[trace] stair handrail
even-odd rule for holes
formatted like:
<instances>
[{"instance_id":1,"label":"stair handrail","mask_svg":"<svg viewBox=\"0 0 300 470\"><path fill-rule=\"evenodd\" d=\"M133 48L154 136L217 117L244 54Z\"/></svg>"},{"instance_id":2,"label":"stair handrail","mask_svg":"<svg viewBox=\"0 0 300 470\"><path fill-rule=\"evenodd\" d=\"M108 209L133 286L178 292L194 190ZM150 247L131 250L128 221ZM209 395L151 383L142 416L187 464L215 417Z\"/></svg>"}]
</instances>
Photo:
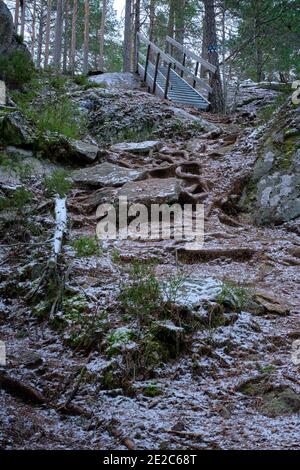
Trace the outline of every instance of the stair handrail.
<instances>
[{"instance_id":1,"label":"stair handrail","mask_svg":"<svg viewBox=\"0 0 300 470\"><path fill-rule=\"evenodd\" d=\"M198 77L194 74L187 68L171 56L167 54L163 51L151 41L144 36L139 32L137 34L140 41L144 43L148 46L147 53L145 69L144 81L146 81L147 71L150 55L151 48L156 54L159 54L161 59L162 59L168 64L174 65L183 72L189 75L193 78L194 83L197 83L211 93L212 89L206 82Z\"/></svg>"},{"instance_id":2,"label":"stair handrail","mask_svg":"<svg viewBox=\"0 0 300 470\"><path fill-rule=\"evenodd\" d=\"M215 73L217 69L217 67L212 64L208 61L199 56L185 46L181 44L177 41L169 36L166 36L166 41L181 51L185 55L190 57L200 64L205 68L213 73Z\"/></svg>"}]
</instances>

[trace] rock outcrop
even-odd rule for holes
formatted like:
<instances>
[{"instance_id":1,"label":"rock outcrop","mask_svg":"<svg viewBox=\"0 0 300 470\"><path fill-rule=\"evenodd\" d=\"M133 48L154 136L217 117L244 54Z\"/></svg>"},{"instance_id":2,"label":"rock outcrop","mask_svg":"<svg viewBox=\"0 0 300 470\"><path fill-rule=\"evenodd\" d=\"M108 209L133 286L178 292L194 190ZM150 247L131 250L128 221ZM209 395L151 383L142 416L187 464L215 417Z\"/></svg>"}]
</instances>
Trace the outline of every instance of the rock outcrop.
<instances>
[{"instance_id":1,"label":"rock outcrop","mask_svg":"<svg viewBox=\"0 0 300 470\"><path fill-rule=\"evenodd\" d=\"M75 183L84 186L97 188L110 187L118 187L130 182L132 182L141 179L144 172L142 169L130 169L106 162L105 162L98 165L74 171L72 177Z\"/></svg>"},{"instance_id":2,"label":"rock outcrop","mask_svg":"<svg viewBox=\"0 0 300 470\"><path fill-rule=\"evenodd\" d=\"M240 206L253 211L255 222L262 225L267 224L279 224L293 220L300 217L300 172L299 168L300 158L300 106L296 107L290 103L279 109L270 124L266 129L265 134L260 145L257 160L254 167L250 182L243 195Z\"/></svg>"},{"instance_id":3,"label":"rock outcrop","mask_svg":"<svg viewBox=\"0 0 300 470\"><path fill-rule=\"evenodd\" d=\"M30 54L26 47L19 38L15 32L12 16L7 6L3 0L0 0L0 56L8 54L14 50L20 50L28 53L28 58L30 58Z\"/></svg>"},{"instance_id":4,"label":"rock outcrop","mask_svg":"<svg viewBox=\"0 0 300 470\"><path fill-rule=\"evenodd\" d=\"M35 132L32 126L24 116L19 111L15 111L6 114L0 118L0 143L4 145L11 145L18 146L29 147L33 146L36 138Z\"/></svg>"}]
</instances>

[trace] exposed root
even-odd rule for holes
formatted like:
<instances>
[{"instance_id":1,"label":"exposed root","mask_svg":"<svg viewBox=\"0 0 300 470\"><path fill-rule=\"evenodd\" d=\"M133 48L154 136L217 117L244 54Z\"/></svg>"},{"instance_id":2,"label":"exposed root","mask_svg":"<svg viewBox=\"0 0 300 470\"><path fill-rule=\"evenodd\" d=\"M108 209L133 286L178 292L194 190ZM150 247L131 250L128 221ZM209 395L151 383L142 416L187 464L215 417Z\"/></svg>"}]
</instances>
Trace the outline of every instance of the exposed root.
<instances>
[{"instance_id":1,"label":"exposed root","mask_svg":"<svg viewBox=\"0 0 300 470\"><path fill-rule=\"evenodd\" d=\"M190 162L182 163L176 170L176 175L177 177L182 179L191 183L195 183L202 187L202 191L203 191L207 193L211 190L210 185L208 181L199 174L201 169L201 166L199 162L192 161L194 162ZM188 172L183 171L184 167L187 171Z\"/></svg>"},{"instance_id":2,"label":"exposed root","mask_svg":"<svg viewBox=\"0 0 300 470\"><path fill-rule=\"evenodd\" d=\"M26 402L30 402L36 404L42 404L46 402L45 396L35 388L30 385L20 381L17 379L8 376L6 372L0 372L0 387L8 393L21 399Z\"/></svg>"},{"instance_id":3,"label":"exposed root","mask_svg":"<svg viewBox=\"0 0 300 470\"><path fill-rule=\"evenodd\" d=\"M243 224L240 223L231 217L223 213L221 214L219 214L218 217L221 223L234 227L243 227Z\"/></svg>"}]
</instances>

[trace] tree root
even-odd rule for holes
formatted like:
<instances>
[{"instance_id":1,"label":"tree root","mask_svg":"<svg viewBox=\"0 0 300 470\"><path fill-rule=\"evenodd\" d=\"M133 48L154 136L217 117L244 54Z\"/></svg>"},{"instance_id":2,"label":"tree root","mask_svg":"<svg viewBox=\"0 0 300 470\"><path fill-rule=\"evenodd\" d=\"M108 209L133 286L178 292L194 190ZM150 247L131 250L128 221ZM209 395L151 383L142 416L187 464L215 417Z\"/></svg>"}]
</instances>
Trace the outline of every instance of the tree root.
<instances>
[{"instance_id":1,"label":"tree root","mask_svg":"<svg viewBox=\"0 0 300 470\"><path fill-rule=\"evenodd\" d=\"M46 402L46 399L41 392L40 392L35 388L30 385L9 376L4 372L0 372L0 387L8 393L21 399L26 402L30 402L35 404L40 405Z\"/></svg>"}]
</instances>

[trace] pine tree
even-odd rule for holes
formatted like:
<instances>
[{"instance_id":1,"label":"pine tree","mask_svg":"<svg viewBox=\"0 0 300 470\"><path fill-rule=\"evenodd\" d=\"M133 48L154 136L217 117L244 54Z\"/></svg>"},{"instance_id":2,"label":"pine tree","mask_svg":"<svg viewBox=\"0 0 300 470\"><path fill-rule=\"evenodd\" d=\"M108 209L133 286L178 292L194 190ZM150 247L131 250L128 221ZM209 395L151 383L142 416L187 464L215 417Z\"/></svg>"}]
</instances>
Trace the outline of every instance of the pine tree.
<instances>
[{"instance_id":1,"label":"pine tree","mask_svg":"<svg viewBox=\"0 0 300 470\"><path fill-rule=\"evenodd\" d=\"M70 57L70 61L69 59L70 65L70 70L73 75L75 72L75 63L76 43L76 32L77 24L78 6L78 2L77 0L73 0L73 4L72 25L71 42Z\"/></svg>"},{"instance_id":2,"label":"pine tree","mask_svg":"<svg viewBox=\"0 0 300 470\"><path fill-rule=\"evenodd\" d=\"M63 13L63 1L61 0L57 0L56 14L55 33L54 51L53 56L53 64L57 71L60 71L61 67L61 63L62 41L62 35Z\"/></svg>"},{"instance_id":3,"label":"pine tree","mask_svg":"<svg viewBox=\"0 0 300 470\"><path fill-rule=\"evenodd\" d=\"M209 96L209 100L211 104L211 108L212 112L216 113L220 113L224 112L224 101L221 78L220 73L219 66L218 47L218 43L216 25L216 17L214 0L203 0L205 9L205 26L206 42L208 45L208 54L207 54L209 62L217 67L216 73L210 73L210 84L212 91Z\"/></svg>"},{"instance_id":4,"label":"pine tree","mask_svg":"<svg viewBox=\"0 0 300 470\"><path fill-rule=\"evenodd\" d=\"M103 0L102 3L101 19L101 23L99 33L99 70L102 71L104 70L104 49L105 33L105 29L107 10L107 0Z\"/></svg>"},{"instance_id":5,"label":"pine tree","mask_svg":"<svg viewBox=\"0 0 300 470\"><path fill-rule=\"evenodd\" d=\"M130 72L131 70L131 62L132 40L132 0L126 0L125 9L125 23L124 32L123 55L123 71L126 72Z\"/></svg>"},{"instance_id":6,"label":"pine tree","mask_svg":"<svg viewBox=\"0 0 300 470\"><path fill-rule=\"evenodd\" d=\"M84 22L84 41L83 62L83 74L87 74L88 73L88 69L89 49L89 17L90 11L89 0L85 0L84 7L85 5Z\"/></svg>"}]
</instances>

